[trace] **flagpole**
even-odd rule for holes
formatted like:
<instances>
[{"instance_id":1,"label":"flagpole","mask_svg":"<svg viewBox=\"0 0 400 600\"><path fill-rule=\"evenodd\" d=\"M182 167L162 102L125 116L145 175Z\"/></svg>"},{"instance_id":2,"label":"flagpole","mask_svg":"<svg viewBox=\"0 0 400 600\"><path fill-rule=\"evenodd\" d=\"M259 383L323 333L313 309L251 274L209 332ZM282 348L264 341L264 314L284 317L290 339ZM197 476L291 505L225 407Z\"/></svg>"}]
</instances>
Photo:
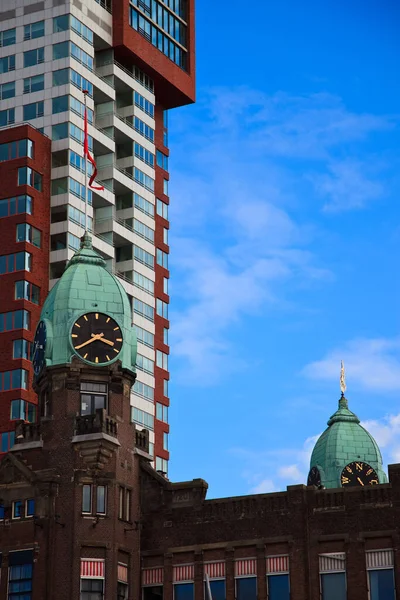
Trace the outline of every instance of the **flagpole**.
<instances>
[{"instance_id":1,"label":"flagpole","mask_svg":"<svg viewBox=\"0 0 400 600\"><path fill-rule=\"evenodd\" d=\"M85 228L85 233L88 233L88 219L87 210L89 198L89 190L87 172L87 150L86 146L89 140L85 139L84 144L84 166L85 188L85 222L84 220ZM88 127L87 120L87 98L88 90L83 90L84 98L84 107L85 113L84 117L85 121L85 136L87 137L88 133L87 132Z\"/></svg>"}]
</instances>

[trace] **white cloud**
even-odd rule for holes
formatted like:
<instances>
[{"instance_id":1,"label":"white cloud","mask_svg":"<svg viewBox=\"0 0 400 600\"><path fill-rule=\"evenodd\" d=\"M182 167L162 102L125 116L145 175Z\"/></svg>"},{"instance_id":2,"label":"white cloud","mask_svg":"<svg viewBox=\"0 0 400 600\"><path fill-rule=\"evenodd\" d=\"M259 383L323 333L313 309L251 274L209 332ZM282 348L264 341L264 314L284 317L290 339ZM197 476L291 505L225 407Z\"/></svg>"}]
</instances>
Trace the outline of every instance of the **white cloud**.
<instances>
[{"instance_id":1,"label":"white cloud","mask_svg":"<svg viewBox=\"0 0 400 600\"><path fill-rule=\"evenodd\" d=\"M344 360L348 385L352 386L357 385L370 391L390 392L400 390L400 338L384 339L386 338L366 339L360 338L344 343L342 348L333 349L323 359L312 362L304 367L303 374L310 379L326 381L339 381L340 361Z\"/></svg>"},{"instance_id":2,"label":"white cloud","mask_svg":"<svg viewBox=\"0 0 400 600\"><path fill-rule=\"evenodd\" d=\"M280 490L276 490L275 485L273 481L269 479L263 479L259 484L252 488L251 489L249 493L254 494L259 494L270 493L275 491L279 491Z\"/></svg>"},{"instance_id":3,"label":"white cloud","mask_svg":"<svg viewBox=\"0 0 400 600\"><path fill-rule=\"evenodd\" d=\"M297 464L293 464L291 465L283 466L278 470L278 474L280 478L290 480L297 482L301 481L302 477L302 474Z\"/></svg>"}]
</instances>

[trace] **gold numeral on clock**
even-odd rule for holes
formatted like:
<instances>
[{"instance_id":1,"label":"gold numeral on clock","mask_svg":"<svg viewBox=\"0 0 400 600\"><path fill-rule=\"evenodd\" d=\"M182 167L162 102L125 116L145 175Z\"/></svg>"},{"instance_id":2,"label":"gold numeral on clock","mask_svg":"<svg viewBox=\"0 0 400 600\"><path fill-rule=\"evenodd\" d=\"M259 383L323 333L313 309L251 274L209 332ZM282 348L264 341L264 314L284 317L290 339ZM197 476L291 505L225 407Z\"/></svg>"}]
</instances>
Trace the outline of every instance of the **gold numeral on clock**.
<instances>
[{"instance_id":1,"label":"gold numeral on clock","mask_svg":"<svg viewBox=\"0 0 400 600\"><path fill-rule=\"evenodd\" d=\"M346 470L350 473L352 474L353 472L353 470L348 466L346 466Z\"/></svg>"},{"instance_id":2,"label":"gold numeral on clock","mask_svg":"<svg viewBox=\"0 0 400 600\"><path fill-rule=\"evenodd\" d=\"M355 463L356 467L356 468L358 471L362 471L363 467L363 464L361 463Z\"/></svg>"},{"instance_id":3,"label":"gold numeral on clock","mask_svg":"<svg viewBox=\"0 0 400 600\"><path fill-rule=\"evenodd\" d=\"M367 476L373 473L373 469L371 467L366 473Z\"/></svg>"},{"instance_id":4,"label":"gold numeral on clock","mask_svg":"<svg viewBox=\"0 0 400 600\"><path fill-rule=\"evenodd\" d=\"M344 484L350 483L348 482L350 481L349 478L342 475L341 479L341 483Z\"/></svg>"},{"instance_id":5,"label":"gold numeral on clock","mask_svg":"<svg viewBox=\"0 0 400 600\"><path fill-rule=\"evenodd\" d=\"M374 479L369 482L371 486L372 485L377 485L379 483L377 479Z\"/></svg>"}]
</instances>

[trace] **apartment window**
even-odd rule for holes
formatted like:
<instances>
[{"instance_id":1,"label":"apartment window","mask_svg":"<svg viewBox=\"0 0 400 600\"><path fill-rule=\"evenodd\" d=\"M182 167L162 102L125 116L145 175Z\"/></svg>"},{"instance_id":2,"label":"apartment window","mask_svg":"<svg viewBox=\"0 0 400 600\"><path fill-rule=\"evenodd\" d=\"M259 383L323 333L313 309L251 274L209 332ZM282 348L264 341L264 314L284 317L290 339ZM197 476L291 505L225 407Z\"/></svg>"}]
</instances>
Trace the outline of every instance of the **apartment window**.
<instances>
[{"instance_id":1,"label":"apartment window","mask_svg":"<svg viewBox=\"0 0 400 600\"><path fill-rule=\"evenodd\" d=\"M38 191L42 191L42 176L38 173L29 167L20 167L18 170L18 185L28 185L34 188Z\"/></svg>"},{"instance_id":2,"label":"apartment window","mask_svg":"<svg viewBox=\"0 0 400 600\"><path fill-rule=\"evenodd\" d=\"M154 204L146 200L138 194L134 192L134 206L146 214L152 217L154 217Z\"/></svg>"},{"instance_id":3,"label":"apartment window","mask_svg":"<svg viewBox=\"0 0 400 600\"><path fill-rule=\"evenodd\" d=\"M168 423L168 407L160 403L156 403L156 418L159 420L165 422L163 423Z\"/></svg>"},{"instance_id":4,"label":"apartment window","mask_svg":"<svg viewBox=\"0 0 400 600\"><path fill-rule=\"evenodd\" d=\"M157 248L156 253L156 257L157 263L158 265L164 267L162 268L168 269L168 254L161 250Z\"/></svg>"},{"instance_id":5,"label":"apartment window","mask_svg":"<svg viewBox=\"0 0 400 600\"><path fill-rule=\"evenodd\" d=\"M35 304L39 305L40 299L40 288L30 282L23 280L15 282L15 299L18 300L22 299L27 300Z\"/></svg>"},{"instance_id":6,"label":"apartment window","mask_svg":"<svg viewBox=\"0 0 400 600\"><path fill-rule=\"evenodd\" d=\"M383 550L366 551L366 562L368 577L370 600L395 600L394 563L393 549L385 549Z\"/></svg>"},{"instance_id":7,"label":"apartment window","mask_svg":"<svg viewBox=\"0 0 400 600\"><path fill-rule=\"evenodd\" d=\"M136 157L137 157L147 164L153 168L154 168L154 154L148 150L146 149L137 142L134 142L134 153Z\"/></svg>"},{"instance_id":8,"label":"apartment window","mask_svg":"<svg viewBox=\"0 0 400 600\"><path fill-rule=\"evenodd\" d=\"M142 121L142 120L135 116L133 120L133 125L135 130L140 134L150 141L154 143L154 129Z\"/></svg>"},{"instance_id":9,"label":"apartment window","mask_svg":"<svg viewBox=\"0 0 400 600\"><path fill-rule=\"evenodd\" d=\"M165 397L169 397L168 390L168 380L164 379L163 382L163 394Z\"/></svg>"},{"instance_id":10,"label":"apartment window","mask_svg":"<svg viewBox=\"0 0 400 600\"><path fill-rule=\"evenodd\" d=\"M131 407L131 418L132 422L138 423L148 429L154 430L154 416L151 414L135 407Z\"/></svg>"},{"instance_id":11,"label":"apartment window","mask_svg":"<svg viewBox=\"0 0 400 600\"><path fill-rule=\"evenodd\" d=\"M168 220L168 205L164 202L158 199L157 200L156 209L158 215L167 220Z\"/></svg>"},{"instance_id":12,"label":"apartment window","mask_svg":"<svg viewBox=\"0 0 400 600\"><path fill-rule=\"evenodd\" d=\"M138 235L151 242L154 243L154 230L144 224L140 221L134 218L133 223L133 228L134 230Z\"/></svg>"},{"instance_id":13,"label":"apartment window","mask_svg":"<svg viewBox=\"0 0 400 600\"><path fill-rule=\"evenodd\" d=\"M30 313L25 310L18 310L4 313L0 313L0 333L17 329L30 329Z\"/></svg>"},{"instance_id":14,"label":"apartment window","mask_svg":"<svg viewBox=\"0 0 400 600\"><path fill-rule=\"evenodd\" d=\"M21 195L21 196L0 200L0 218L9 216L17 214L32 214L32 197L27 195Z\"/></svg>"},{"instance_id":15,"label":"apartment window","mask_svg":"<svg viewBox=\"0 0 400 600\"><path fill-rule=\"evenodd\" d=\"M34 516L35 510L35 503L34 499L29 499L25 501L25 514L27 518L32 517Z\"/></svg>"},{"instance_id":16,"label":"apartment window","mask_svg":"<svg viewBox=\"0 0 400 600\"><path fill-rule=\"evenodd\" d=\"M168 229L164 227L163 230L163 243L167 245L168 245L168 239L169 231Z\"/></svg>"},{"instance_id":17,"label":"apartment window","mask_svg":"<svg viewBox=\"0 0 400 600\"><path fill-rule=\"evenodd\" d=\"M144 600L163 600L163 586L145 586L147 587L142 587L143 599Z\"/></svg>"},{"instance_id":18,"label":"apartment window","mask_svg":"<svg viewBox=\"0 0 400 600\"><path fill-rule=\"evenodd\" d=\"M107 385L102 383L86 382L81 382L81 415L93 415L99 409L107 409L107 398L108 396Z\"/></svg>"},{"instance_id":19,"label":"apartment window","mask_svg":"<svg viewBox=\"0 0 400 600\"><path fill-rule=\"evenodd\" d=\"M68 219L73 222L81 226L81 227L85 227L85 213L77 209L70 204L68 207ZM88 225L88 230L92 232L93 226L93 218L87 215Z\"/></svg>"},{"instance_id":20,"label":"apartment window","mask_svg":"<svg viewBox=\"0 0 400 600\"><path fill-rule=\"evenodd\" d=\"M53 60L56 60L69 57L69 43L68 41L64 41L59 43L53 44Z\"/></svg>"},{"instance_id":21,"label":"apartment window","mask_svg":"<svg viewBox=\"0 0 400 600\"><path fill-rule=\"evenodd\" d=\"M150 401L154 402L154 388L151 387L137 380L136 381L134 385L133 392L134 393L143 397Z\"/></svg>"},{"instance_id":22,"label":"apartment window","mask_svg":"<svg viewBox=\"0 0 400 600\"><path fill-rule=\"evenodd\" d=\"M52 140L55 141L68 138L68 122L58 124L52 126Z\"/></svg>"},{"instance_id":23,"label":"apartment window","mask_svg":"<svg viewBox=\"0 0 400 600\"><path fill-rule=\"evenodd\" d=\"M139 169L136 167L134 167L134 180L145 188L150 191L154 191L154 179L147 175Z\"/></svg>"},{"instance_id":24,"label":"apartment window","mask_svg":"<svg viewBox=\"0 0 400 600\"><path fill-rule=\"evenodd\" d=\"M28 139L22 140L0 144L0 162L11 160L22 157L28 157L33 158L33 149L34 145L32 141Z\"/></svg>"},{"instance_id":25,"label":"apartment window","mask_svg":"<svg viewBox=\"0 0 400 600\"><path fill-rule=\"evenodd\" d=\"M151 254L144 250L138 246L134 245L134 258L139 262L147 266L152 269L154 269L154 255Z\"/></svg>"},{"instance_id":26,"label":"apartment window","mask_svg":"<svg viewBox=\"0 0 400 600\"><path fill-rule=\"evenodd\" d=\"M85 200L86 196L86 189L85 185L82 184L70 177L68 178L69 182L69 192L82 200ZM92 191L88 189L88 197L87 199L89 204L92 204Z\"/></svg>"},{"instance_id":27,"label":"apartment window","mask_svg":"<svg viewBox=\"0 0 400 600\"><path fill-rule=\"evenodd\" d=\"M15 399L11 401L10 416L10 420L23 420L32 423L36 422L36 406L33 404L28 402L21 399Z\"/></svg>"},{"instance_id":28,"label":"apartment window","mask_svg":"<svg viewBox=\"0 0 400 600\"><path fill-rule=\"evenodd\" d=\"M12 253L14 254L4 255L0 256L0 274L2 274L25 270L30 272L32 261L32 255L26 252Z\"/></svg>"},{"instance_id":29,"label":"apartment window","mask_svg":"<svg viewBox=\"0 0 400 600\"><path fill-rule=\"evenodd\" d=\"M28 371L24 369L14 369L16 370L1 372L0 375L0 391L7 391L15 389L27 389L28 383Z\"/></svg>"},{"instance_id":30,"label":"apartment window","mask_svg":"<svg viewBox=\"0 0 400 600\"><path fill-rule=\"evenodd\" d=\"M159 299L156 299L156 311L157 315L164 317L162 318L168 319L168 304Z\"/></svg>"},{"instance_id":31,"label":"apartment window","mask_svg":"<svg viewBox=\"0 0 400 600\"><path fill-rule=\"evenodd\" d=\"M36 247L41 248L41 232L37 229L29 224L25 223L20 223L22 224L17 224L16 231L16 242L28 242Z\"/></svg>"},{"instance_id":32,"label":"apartment window","mask_svg":"<svg viewBox=\"0 0 400 600\"><path fill-rule=\"evenodd\" d=\"M154 104L149 101L136 91L134 91L134 104L146 113L153 118L154 116Z\"/></svg>"},{"instance_id":33,"label":"apartment window","mask_svg":"<svg viewBox=\"0 0 400 600\"><path fill-rule=\"evenodd\" d=\"M163 181L163 193L166 195L168 195L168 184L169 184L168 180L164 178Z\"/></svg>"},{"instance_id":34,"label":"apartment window","mask_svg":"<svg viewBox=\"0 0 400 600\"><path fill-rule=\"evenodd\" d=\"M44 20L27 25L25 25L24 30L24 41L37 38L42 37L44 36L45 28Z\"/></svg>"},{"instance_id":35,"label":"apartment window","mask_svg":"<svg viewBox=\"0 0 400 600\"><path fill-rule=\"evenodd\" d=\"M24 68L31 67L40 64L44 62L44 47L43 47L32 50L26 51L23 53L24 59L23 64Z\"/></svg>"},{"instance_id":36,"label":"apartment window","mask_svg":"<svg viewBox=\"0 0 400 600\"><path fill-rule=\"evenodd\" d=\"M15 44L16 42L16 30L17 29L14 28L3 31L0 32L0 47L4 47Z\"/></svg>"},{"instance_id":37,"label":"apartment window","mask_svg":"<svg viewBox=\"0 0 400 600\"><path fill-rule=\"evenodd\" d=\"M257 577L244 577L242 578L238 578L235 580L236 584L236 600L257 600Z\"/></svg>"},{"instance_id":38,"label":"apartment window","mask_svg":"<svg viewBox=\"0 0 400 600\"><path fill-rule=\"evenodd\" d=\"M167 156L163 153L161 151L157 150L156 153L157 162L157 166L158 166L163 169L163 170L168 171L168 156Z\"/></svg>"},{"instance_id":39,"label":"apartment window","mask_svg":"<svg viewBox=\"0 0 400 600\"><path fill-rule=\"evenodd\" d=\"M61 69L52 72L52 83L53 87L57 87L62 85L66 85L69 83L70 79L70 69L67 68Z\"/></svg>"},{"instance_id":40,"label":"apartment window","mask_svg":"<svg viewBox=\"0 0 400 600\"><path fill-rule=\"evenodd\" d=\"M135 328L138 342L139 342L151 348L155 347L154 346L154 335L146 330L136 325Z\"/></svg>"},{"instance_id":41,"label":"apartment window","mask_svg":"<svg viewBox=\"0 0 400 600\"><path fill-rule=\"evenodd\" d=\"M91 514L92 512L92 485L90 484L84 484L82 487L82 513L87 513Z\"/></svg>"},{"instance_id":42,"label":"apartment window","mask_svg":"<svg viewBox=\"0 0 400 600\"><path fill-rule=\"evenodd\" d=\"M145 372L150 374L154 374L154 361L143 356L139 354L137 354L137 358L136 367L141 370Z\"/></svg>"},{"instance_id":43,"label":"apartment window","mask_svg":"<svg viewBox=\"0 0 400 600\"><path fill-rule=\"evenodd\" d=\"M174 600L194 600L194 582L188 583L175 583L173 587L174 593Z\"/></svg>"},{"instance_id":44,"label":"apartment window","mask_svg":"<svg viewBox=\"0 0 400 600\"><path fill-rule=\"evenodd\" d=\"M168 295L168 289L169 279L165 277L163 277L163 293L167 295Z\"/></svg>"},{"instance_id":45,"label":"apartment window","mask_svg":"<svg viewBox=\"0 0 400 600\"><path fill-rule=\"evenodd\" d=\"M56 97L52 99L52 114L57 114L59 113L68 111L68 104L69 96L65 95L63 96Z\"/></svg>"},{"instance_id":46,"label":"apartment window","mask_svg":"<svg viewBox=\"0 0 400 600\"><path fill-rule=\"evenodd\" d=\"M20 500L12 502L12 518L15 519L20 519L24 516L23 509L23 502Z\"/></svg>"},{"instance_id":47,"label":"apartment window","mask_svg":"<svg viewBox=\"0 0 400 600\"><path fill-rule=\"evenodd\" d=\"M106 486L100 485L84 484L82 487L82 513L93 514L106 514ZM94 500L94 507L92 505Z\"/></svg>"},{"instance_id":48,"label":"apartment window","mask_svg":"<svg viewBox=\"0 0 400 600\"><path fill-rule=\"evenodd\" d=\"M81 591L80 600L102 600L104 597L104 579L91 579L81 578Z\"/></svg>"},{"instance_id":49,"label":"apartment window","mask_svg":"<svg viewBox=\"0 0 400 600\"><path fill-rule=\"evenodd\" d=\"M119 505L118 518L124 521L130 521L131 517L131 490L121 486L119 488Z\"/></svg>"},{"instance_id":50,"label":"apartment window","mask_svg":"<svg viewBox=\"0 0 400 600\"><path fill-rule=\"evenodd\" d=\"M70 108L72 112L83 118L85 113L85 108L84 104L71 95L70 98ZM93 122L93 118L94 114L92 109L88 108L87 109L87 113L88 121L91 125Z\"/></svg>"},{"instance_id":51,"label":"apartment window","mask_svg":"<svg viewBox=\"0 0 400 600\"><path fill-rule=\"evenodd\" d=\"M70 52L71 56L81 64L86 67L92 71L93 69L93 57L92 57L84 51L78 46L72 42L70 44Z\"/></svg>"},{"instance_id":52,"label":"apartment window","mask_svg":"<svg viewBox=\"0 0 400 600\"><path fill-rule=\"evenodd\" d=\"M9 566L8 573L8 600L31 600L32 596L33 562L33 550L9 552L8 562Z\"/></svg>"},{"instance_id":53,"label":"apartment window","mask_svg":"<svg viewBox=\"0 0 400 600\"><path fill-rule=\"evenodd\" d=\"M27 104L23 106L23 117L24 121L32 120L39 117L43 116L44 112L44 101L39 101L33 103Z\"/></svg>"},{"instance_id":54,"label":"apartment window","mask_svg":"<svg viewBox=\"0 0 400 600\"><path fill-rule=\"evenodd\" d=\"M169 443L169 436L167 432L164 432L163 435L163 450L168 451Z\"/></svg>"},{"instance_id":55,"label":"apartment window","mask_svg":"<svg viewBox=\"0 0 400 600\"><path fill-rule=\"evenodd\" d=\"M69 29L69 14L64 14L66 15L61 15L53 18L53 33L56 33L66 31Z\"/></svg>"},{"instance_id":56,"label":"apartment window","mask_svg":"<svg viewBox=\"0 0 400 600\"><path fill-rule=\"evenodd\" d=\"M96 510L97 514L105 514L106 512L106 486L102 485L97 485L96 488Z\"/></svg>"},{"instance_id":57,"label":"apartment window","mask_svg":"<svg viewBox=\"0 0 400 600\"><path fill-rule=\"evenodd\" d=\"M167 460L160 457L156 456L156 470L165 473L167 476L168 472L168 462ZM218 598L213 595L213 600L218 600L216 599Z\"/></svg>"},{"instance_id":58,"label":"apartment window","mask_svg":"<svg viewBox=\"0 0 400 600\"><path fill-rule=\"evenodd\" d=\"M129 590L128 592L127 573L127 568L125 565L124 568L126 571L126 581L120 581L122 565L118 564L118 579L119 579L117 583L117 600L128 600L128 596Z\"/></svg>"},{"instance_id":59,"label":"apartment window","mask_svg":"<svg viewBox=\"0 0 400 600\"><path fill-rule=\"evenodd\" d=\"M169 329L165 327L163 329L163 343L167 345L168 345L168 339Z\"/></svg>"},{"instance_id":60,"label":"apartment window","mask_svg":"<svg viewBox=\"0 0 400 600\"><path fill-rule=\"evenodd\" d=\"M168 145L168 112L169 111L165 110L163 112L163 143L166 148Z\"/></svg>"},{"instance_id":61,"label":"apartment window","mask_svg":"<svg viewBox=\"0 0 400 600\"><path fill-rule=\"evenodd\" d=\"M0 59L0 74L6 73L15 70L15 55L10 55Z\"/></svg>"},{"instance_id":62,"label":"apartment window","mask_svg":"<svg viewBox=\"0 0 400 600\"><path fill-rule=\"evenodd\" d=\"M44 90L44 74L33 76L23 79L23 92L24 94L37 92L38 91Z\"/></svg>"},{"instance_id":63,"label":"apartment window","mask_svg":"<svg viewBox=\"0 0 400 600\"><path fill-rule=\"evenodd\" d=\"M5 432L0 434L0 452L5 453L3 452L8 452L15 442L15 431L8 431L10 432Z\"/></svg>"},{"instance_id":64,"label":"apartment window","mask_svg":"<svg viewBox=\"0 0 400 600\"><path fill-rule=\"evenodd\" d=\"M71 29L86 41L93 46L93 40L94 36L93 31L86 26L80 21L75 17L71 14Z\"/></svg>"},{"instance_id":65,"label":"apartment window","mask_svg":"<svg viewBox=\"0 0 400 600\"><path fill-rule=\"evenodd\" d=\"M0 111L0 127L3 127L7 125L13 124L15 121L15 110L13 107L12 109L8 109Z\"/></svg>"},{"instance_id":66,"label":"apartment window","mask_svg":"<svg viewBox=\"0 0 400 600\"><path fill-rule=\"evenodd\" d=\"M156 354L156 366L165 370L168 370L168 355L165 353L157 349Z\"/></svg>"},{"instance_id":67,"label":"apartment window","mask_svg":"<svg viewBox=\"0 0 400 600\"><path fill-rule=\"evenodd\" d=\"M70 68L70 80L72 84L80 90L82 91L87 89L89 97L93 98L93 84L91 83L86 79L74 70Z\"/></svg>"},{"instance_id":68,"label":"apartment window","mask_svg":"<svg viewBox=\"0 0 400 600\"><path fill-rule=\"evenodd\" d=\"M319 556L320 585L321 587L321 600L346 600L346 564L345 553L327 553Z\"/></svg>"},{"instance_id":69,"label":"apartment window","mask_svg":"<svg viewBox=\"0 0 400 600\"><path fill-rule=\"evenodd\" d=\"M0 85L0 100L4 100L15 97L15 82L8 82L10 83L5 83Z\"/></svg>"},{"instance_id":70,"label":"apartment window","mask_svg":"<svg viewBox=\"0 0 400 600\"><path fill-rule=\"evenodd\" d=\"M152 295L154 295L154 281L151 280L140 273L139 273L135 271L133 273L133 281L135 285L136 286L147 292Z\"/></svg>"},{"instance_id":71,"label":"apartment window","mask_svg":"<svg viewBox=\"0 0 400 600\"><path fill-rule=\"evenodd\" d=\"M23 358L27 360L32 360L33 348L33 343L28 341L24 339L18 339L13 341L13 359L18 359Z\"/></svg>"}]
</instances>

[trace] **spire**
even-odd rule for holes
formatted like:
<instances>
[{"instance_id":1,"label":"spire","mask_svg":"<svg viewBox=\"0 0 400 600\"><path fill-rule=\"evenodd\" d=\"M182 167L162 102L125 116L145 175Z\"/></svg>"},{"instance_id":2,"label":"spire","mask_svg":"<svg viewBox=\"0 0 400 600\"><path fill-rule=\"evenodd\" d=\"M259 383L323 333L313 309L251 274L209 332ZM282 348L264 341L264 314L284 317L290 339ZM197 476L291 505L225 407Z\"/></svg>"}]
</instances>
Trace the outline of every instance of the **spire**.
<instances>
[{"instance_id":1,"label":"spire","mask_svg":"<svg viewBox=\"0 0 400 600\"><path fill-rule=\"evenodd\" d=\"M342 395L343 397L346 390L345 371L344 363L342 359L341 361L341 365L340 380L340 387Z\"/></svg>"}]
</instances>

